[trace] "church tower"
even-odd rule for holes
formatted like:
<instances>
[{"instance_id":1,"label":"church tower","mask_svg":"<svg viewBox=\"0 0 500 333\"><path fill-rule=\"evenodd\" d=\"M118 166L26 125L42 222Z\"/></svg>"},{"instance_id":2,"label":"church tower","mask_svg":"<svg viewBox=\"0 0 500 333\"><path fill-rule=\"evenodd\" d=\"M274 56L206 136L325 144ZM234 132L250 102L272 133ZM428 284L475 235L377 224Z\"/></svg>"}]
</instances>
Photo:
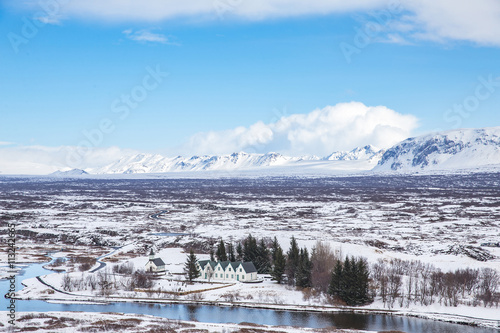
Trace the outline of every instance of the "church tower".
<instances>
[{"instance_id":1,"label":"church tower","mask_svg":"<svg viewBox=\"0 0 500 333\"><path fill-rule=\"evenodd\" d=\"M152 247L149 255L149 260L152 261L155 259L155 254L154 252Z\"/></svg>"}]
</instances>

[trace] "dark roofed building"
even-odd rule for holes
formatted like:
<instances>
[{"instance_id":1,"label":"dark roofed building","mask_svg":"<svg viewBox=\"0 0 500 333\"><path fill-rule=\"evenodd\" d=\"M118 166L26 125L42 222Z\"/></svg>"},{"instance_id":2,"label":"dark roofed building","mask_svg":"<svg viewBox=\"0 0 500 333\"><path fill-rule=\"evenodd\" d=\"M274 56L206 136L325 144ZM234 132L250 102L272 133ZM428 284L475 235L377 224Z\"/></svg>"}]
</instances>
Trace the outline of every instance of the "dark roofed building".
<instances>
[{"instance_id":1,"label":"dark roofed building","mask_svg":"<svg viewBox=\"0 0 500 333\"><path fill-rule=\"evenodd\" d=\"M252 262L232 262L228 261L218 262L207 260L198 261L198 269L201 274L201 278L212 280L210 279L219 280L228 280L246 282L257 281L257 270Z\"/></svg>"},{"instance_id":2,"label":"dark roofed building","mask_svg":"<svg viewBox=\"0 0 500 333\"><path fill-rule=\"evenodd\" d=\"M164 261L160 258L156 258L156 257L154 252L152 248L149 255L149 261L146 263L145 268L147 272L158 273L162 273L166 271Z\"/></svg>"}]
</instances>

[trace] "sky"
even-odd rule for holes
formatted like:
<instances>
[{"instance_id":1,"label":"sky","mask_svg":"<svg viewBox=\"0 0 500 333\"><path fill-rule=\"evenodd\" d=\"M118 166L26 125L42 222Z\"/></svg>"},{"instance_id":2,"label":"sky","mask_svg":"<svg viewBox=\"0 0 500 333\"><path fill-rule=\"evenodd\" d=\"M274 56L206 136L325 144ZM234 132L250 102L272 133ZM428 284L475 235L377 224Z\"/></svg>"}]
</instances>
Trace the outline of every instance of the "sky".
<instances>
[{"instance_id":1,"label":"sky","mask_svg":"<svg viewBox=\"0 0 500 333\"><path fill-rule=\"evenodd\" d=\"M443 130L500 126L500 82L500 4L499 0L411 0L399 1L377 0L308 0L185 0L127 0L5 0L0 3L0 160L11 166L22 160L28 166L36 160L62 161L69 151L80 150L86 164L101 164L135 152L158 153L165 155L223 154L241 151L260 153L274 151L293 156L312 154L324 156L332 152L369 144L385 149L408 137Z\"/></svg>"}]
</instances>

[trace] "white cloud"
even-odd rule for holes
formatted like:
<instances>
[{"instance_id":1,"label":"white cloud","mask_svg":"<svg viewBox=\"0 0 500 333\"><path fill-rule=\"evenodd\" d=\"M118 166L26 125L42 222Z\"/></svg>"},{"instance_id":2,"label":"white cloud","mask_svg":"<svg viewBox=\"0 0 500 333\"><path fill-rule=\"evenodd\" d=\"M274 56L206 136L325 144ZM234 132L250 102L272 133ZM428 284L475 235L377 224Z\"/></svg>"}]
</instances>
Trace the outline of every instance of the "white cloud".
<instances>
[{"instance_id":1,"label":"white cloud","mask_svg":"<svg viewBox=\"0 0 500 333\"><path fill-rule=\"evenodd\" d=\"M144 42L159 43L165 44L169 43L169 39L165 35L157 33L155 33L145 29L136 31L133 31L132 29L128 29L123 31L123 33L128 39L140 42Z\"/></svg>"},{"instance_id":2,"label":"white cloud","mask_svg":"<svg viewBox=\"0 0 500 333\"><path fill-rule=\"evenodd\" d=\"M406 33L410 33L412 38L440 41L453 40L468 41L484 45L500 46L500 0L479 0L475 1L451 0L314 0L307 1L301 0L189 0L182 1L172 0L150 0L136 1L110 0L58 0L58 6L46 6L49 10L45 10L50 17L55 14L69 18L75 17L93 20L97 18L108 21L158 21L181 17L185 18L206 19L237 18L248 20L260 20L279 17L293 17L305 15L320 15L343 12L356 12L381 11L393 7L394 3L399 4L405 9L405 15L394 19L403 24L399 27L406 25ZM24 6L39 11L44 1L32 0L20 1L10 0L11 5ZM402 41L407 39L401 36Z\"/></svg>"},{"instance_id":3,"label":"white cloud","mask_svg":"<svg viewBox=\"0 0 500 333\"><path fill-rule=\"evenodd\" d=\"M425 39L441 41L446 39L469 41L485 45L493 45L500 46L500 10L500 1L495 0L462 1L452 0L413 0L408 2L407 8L414 13L413 23L417 30L416 37Z\"/></svg>"},{"instance_id":4,"label":"white cloud","mask_svg":"<svg viewBox=\"0 0 500 333\"><path fill-rule=\"evenodd\" d=\"M44 24L55 25L60 25L62 21L62 16L48 15L46 16L36 16L34 19Z\"/></svg>"},{"instance_id":5,"label":"white cloud","mask_svg":"<svg viewBox=\"0 0 500 333\"><path fill-rule=\"evenodd\" d=\"M101 167L117 160L125 155L134 153L134 151L121 149L116 147L104 148L97 148L89 149L70 146L53 147L37 146L19 146L7 147L0 147L0 173L5 174L48 174L58 170L67 170L75 168L84 168Z\"/></svg>"},{"instance_id":6,"label":"white cloud","mask_svg":"<svg viewBox=\"0 0 500 333\"><path fill-rule=\"evenodd\" d=\"M242 151L263 153L275 151L291 155L315 154L321 156L329 154L335 151L352 149L356 147L371 144L381 148L389 147L400 141L409 137L418 124L417 118L412 115L403 115L383 106L371 107L357 102L339 104L315 110L307 114L296 114L283 117L274 123L266 124L259 122L247 127L240 127L230 130L215 132L199 133L191 137L189 141L184 148L190 152L198 154L218 154Z\"/></svg>"}]
</instances>

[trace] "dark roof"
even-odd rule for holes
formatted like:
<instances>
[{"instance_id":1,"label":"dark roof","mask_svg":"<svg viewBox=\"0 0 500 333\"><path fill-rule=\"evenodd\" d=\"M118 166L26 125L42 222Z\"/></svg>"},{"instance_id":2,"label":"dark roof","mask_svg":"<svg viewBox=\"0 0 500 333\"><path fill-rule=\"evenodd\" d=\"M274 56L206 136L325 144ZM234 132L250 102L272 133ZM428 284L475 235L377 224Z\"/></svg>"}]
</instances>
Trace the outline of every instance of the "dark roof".
<instances>
[{"instance_id":1,"label":"dark roof","mask_svg":"<svg viewBox=\"0 0 500 333\"><path fill-rule=\"evenodd\" d=\"M223 270L225 270L228 265L232 263L229 261L222 261L224 262L220 262L221 267L222 265Z\"/></svg>"},{"instance_id":2,"label":"dark roof","mask_svg":"<svg viewBox=\"0 0 500 333\"><path fill-rule=\"evenodd\" d=\"M257 270L254 265L253 262L243 262L241 264L246 273L250 273L257 272Z\"/></svg>"},{"instance_id":3,"label":"dark roof","mask_svg":"<svg viewBox=\"0 0 500 333\"><path fill-rule=\"evenodd\" d=\"M202 260L198 261L198 263L203 271L204 268L205 270L205 267L208 263L213 269L217 264L217 262L209 260Z\"/></svg>"},{"instance_id":4,"label":"dark roof","mask_svg":"<svg viewBox=\"0 0 500 333\"><path fill-rule=\"evenodd\" d=\"M228 261L218 262L207 260L201 260L197 262L200 266L202 270L206 268L205 267L209 262L212 268L213 268L218 264L220 264L223 270L227 270L226 269L230 264L233 269L235 272L240 265L241 265L243 269L244 269L246 273L250 273L257 272L257 270L252 262L232 262Z\"/></svg>"},{"instance_id":5,"label":"dark roof","mask_svg":"<svg viewBox=\"0 0 500 333\"><path fill-rule=\"evenodd\" d=\"M161 258L156 258L154 259L149 261L152 261L157 267L161 266L165 266L165 264Z\"/></svg>"}]
</instances>

